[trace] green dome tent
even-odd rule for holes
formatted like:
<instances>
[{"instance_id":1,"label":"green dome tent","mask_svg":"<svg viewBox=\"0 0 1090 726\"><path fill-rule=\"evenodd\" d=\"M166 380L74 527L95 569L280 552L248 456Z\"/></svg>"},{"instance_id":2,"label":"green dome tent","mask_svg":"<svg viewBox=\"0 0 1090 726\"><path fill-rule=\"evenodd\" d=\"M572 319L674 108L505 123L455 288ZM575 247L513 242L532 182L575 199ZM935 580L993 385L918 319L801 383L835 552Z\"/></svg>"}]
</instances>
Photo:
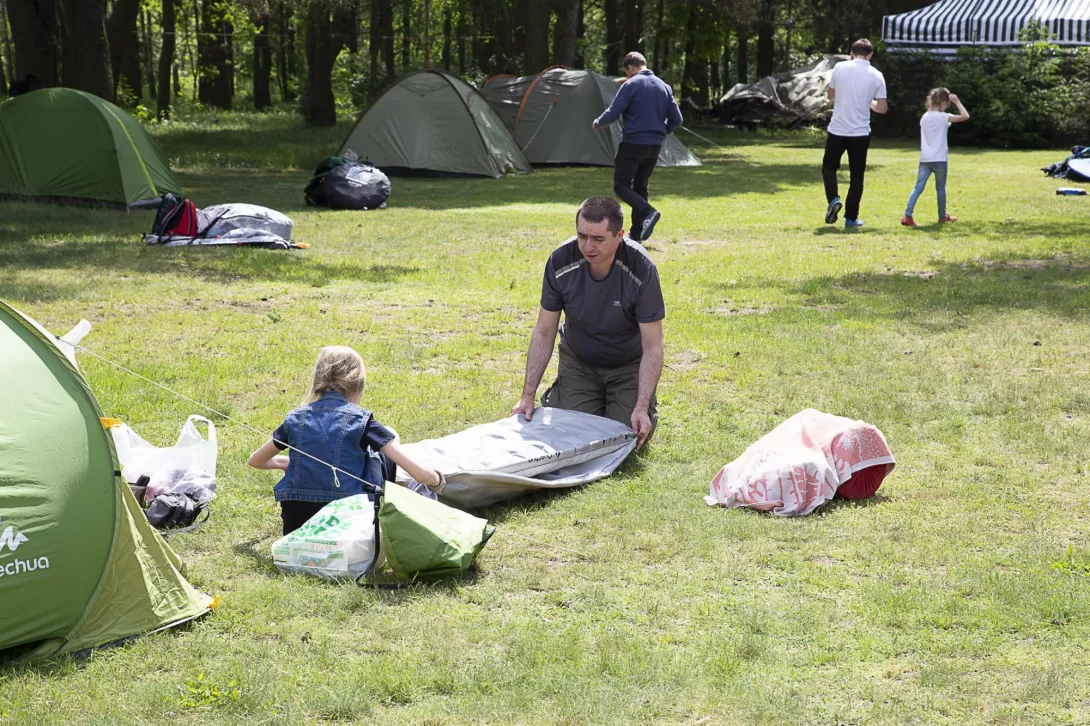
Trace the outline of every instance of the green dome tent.
<instances>
[{"instance_id":1,"label":"green dome tent","mask_svg":"<svg viewBox=\"0 0 1090 726\"><path fill-rule=\"evenodd\" d=\"M388 88L361 117L349 133L340 151L342 156L349 149L386 173L429 172L438 174L499 177L509 173L529 173L532 167L504 124L478 91L454 76L435 70L423 70L405 76Z\"/></svg>"},{"instance_id":2,"label":"green dome tent","mask_svg":"<svg viewBox=\"0 0 1090 726\"><path fill-rule=\"evenodd\" d=\"M38 656L80 651L183 622L207 612L214 604L185 580L181 560L150 526L120 474L118 461L97 401L77 369L46 330L0 300L0 588L0 652L16 647Z\"/></svg>"},{"instance_id":3,"label":"green dome tent","mask_svg":"<svg viewBox=\"0 0 1090 726\"><path fill-rule=\"evenodd\" d=\"M549 68L536 75L520 77L501 75L488 79L481 92L508 127L532 164L578 164L612 166L621 140L623 124L619 122L598 131L592 129L591 124L611 103L619 87L613 79L590 71L570 69L558 66ZM701 166L700 162L674 134L669 134L662 145L656 166Z\"/></svg>"},{"instance_id":4,"label":"green dome tent","mask_svg":"<svg viewBox=\"0 0 1090 726\"><path fill-rule=\"evenodd\" d=\"M65 88L49 88L21 95L0 104L0 195L72 201L93 201L124 205L161 196L166 193L181 194L179 186L162 155L140 124L122 109L92 94Z\"/></svg>"}]
</instances>

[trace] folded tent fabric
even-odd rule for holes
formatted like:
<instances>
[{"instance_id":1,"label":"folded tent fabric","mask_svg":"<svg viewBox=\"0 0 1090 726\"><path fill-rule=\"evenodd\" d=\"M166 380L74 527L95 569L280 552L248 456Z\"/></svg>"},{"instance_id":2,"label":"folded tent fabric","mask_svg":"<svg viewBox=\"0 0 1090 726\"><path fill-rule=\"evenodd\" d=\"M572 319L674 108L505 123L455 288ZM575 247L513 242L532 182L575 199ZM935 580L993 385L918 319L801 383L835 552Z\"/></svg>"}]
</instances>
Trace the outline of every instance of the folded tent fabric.
<instances>
[{"instance_id":1,"label":"folded tent fabric","mask_svg":"<svg viewBox=\"0 0 1090 726\"><path fill-rule=\"evenodd\" d=\"M738 458L722 468L711 482L710 493L704 500L709 506L749 507L781 516L807 515L834 497L840 487L853 479L856 474L872 468L877 469L864 475L869 481L862 487L852 487L848 492L858 497L879 473L883 477L895 466L895 460L883 435L877 428L864 422L807 409L785 421L752 445Z\"/></svg>"},{"instance_id":2,"label":"folded tent fabric","mask_svg":"<svg viewBox=\"0 0 1090 726\"><path fill-rule=\"evenodd\" d=\"M565 488L593 482L612 473L636 446L635 434L624 424L594 415L554 408L542 407L535 410L531 422L518 415L474 427L440 438L402 445L408 455L420 462L441 470L447 479L447 486L441 497L444 502L463 508L480 507L510 499L534 490ZM399 477L407 479L407 475L399 471Z\"/></svg>"}]
</instances>

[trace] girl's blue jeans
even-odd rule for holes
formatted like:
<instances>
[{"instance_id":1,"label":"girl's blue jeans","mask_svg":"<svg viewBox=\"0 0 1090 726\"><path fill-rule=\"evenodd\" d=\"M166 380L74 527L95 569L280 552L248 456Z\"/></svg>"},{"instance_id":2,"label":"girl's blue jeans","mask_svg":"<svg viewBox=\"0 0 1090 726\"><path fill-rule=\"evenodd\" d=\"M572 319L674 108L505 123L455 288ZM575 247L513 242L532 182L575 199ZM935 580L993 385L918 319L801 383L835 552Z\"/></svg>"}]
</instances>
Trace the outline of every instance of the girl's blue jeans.
<instances>
[{"instance_id":1,"label":"girl's blue jeans","mask_svg":"<svg viewBox=\"0 0 1090 726\"><path fill-rule=\"evenodd\" d=\"M927 181L931 174L935 174L935 184L937 196L939 221L946 218L946 183L948 166L948 162L920 162L919 166L917 183L910 196L906 207L905 216L912 217L915 205L926 186Z\"/></svg>"}]
</instances>

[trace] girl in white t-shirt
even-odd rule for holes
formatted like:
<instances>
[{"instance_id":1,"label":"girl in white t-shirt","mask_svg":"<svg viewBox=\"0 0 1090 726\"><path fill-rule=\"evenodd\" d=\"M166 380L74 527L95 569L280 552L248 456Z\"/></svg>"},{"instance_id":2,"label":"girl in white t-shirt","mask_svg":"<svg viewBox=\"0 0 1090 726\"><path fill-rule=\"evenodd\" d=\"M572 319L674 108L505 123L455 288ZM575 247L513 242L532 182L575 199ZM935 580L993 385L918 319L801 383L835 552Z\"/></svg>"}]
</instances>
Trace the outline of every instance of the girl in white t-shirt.
<instances>
[{"instance_id":1,"label":"girl in white t-shirt","mask_svg":"<svg viewBox=\"0 0 1090 726\"><path fill-rule=\"evenodd\" d=\"M957 221L955 217L946 214L946 186L948 153L947 136L949 124L967 121L970 116L956 95L952 94L945 88L936 88L929 93L926 104L928 110L920 119L921 135L921 150L917 183L909 197L904 216L901 221L901 225L913 227L918 226L912 216L916 202L924 190L928 179L934 173L938 205L938 223ZM955 104L959 113L955 115L945 112L951 103Z\"/></svg>"}]
</instances>

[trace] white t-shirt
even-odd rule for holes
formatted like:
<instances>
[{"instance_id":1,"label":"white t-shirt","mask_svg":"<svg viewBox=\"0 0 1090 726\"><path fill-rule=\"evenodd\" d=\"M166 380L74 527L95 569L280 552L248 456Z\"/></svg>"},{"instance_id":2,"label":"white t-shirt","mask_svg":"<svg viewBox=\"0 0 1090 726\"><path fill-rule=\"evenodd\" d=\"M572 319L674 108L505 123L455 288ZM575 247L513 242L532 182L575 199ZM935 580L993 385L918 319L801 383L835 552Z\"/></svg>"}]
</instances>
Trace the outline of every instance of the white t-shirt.
<instances>
[{"instance_id":1,"label":"white t-shirt","mask_svg":"<svg viewBox=\"0 0 1090 726\"><path fill-rule=\"evenodd\" d=\"M838 136L851 137L869 136L870 132L870 101L887 98L886 84L882 73L873 68L868 60L860 58L854 58L837 64L832 71L829 87L835 89L834 110L827 132Z\"/></svg>"},{"instance_id":2,"label":"white t-shirt","mask_svg":"<svg viewBox=\"0 0 1090 726\"><path fill-rule=\"evenodd\" d=\"M921 147L920 162L946 162L948 158L948 145L947 138L951 114L943 112L929 111L922 116L920 121L921 135Z\"/></svg>"}]
</instances>

